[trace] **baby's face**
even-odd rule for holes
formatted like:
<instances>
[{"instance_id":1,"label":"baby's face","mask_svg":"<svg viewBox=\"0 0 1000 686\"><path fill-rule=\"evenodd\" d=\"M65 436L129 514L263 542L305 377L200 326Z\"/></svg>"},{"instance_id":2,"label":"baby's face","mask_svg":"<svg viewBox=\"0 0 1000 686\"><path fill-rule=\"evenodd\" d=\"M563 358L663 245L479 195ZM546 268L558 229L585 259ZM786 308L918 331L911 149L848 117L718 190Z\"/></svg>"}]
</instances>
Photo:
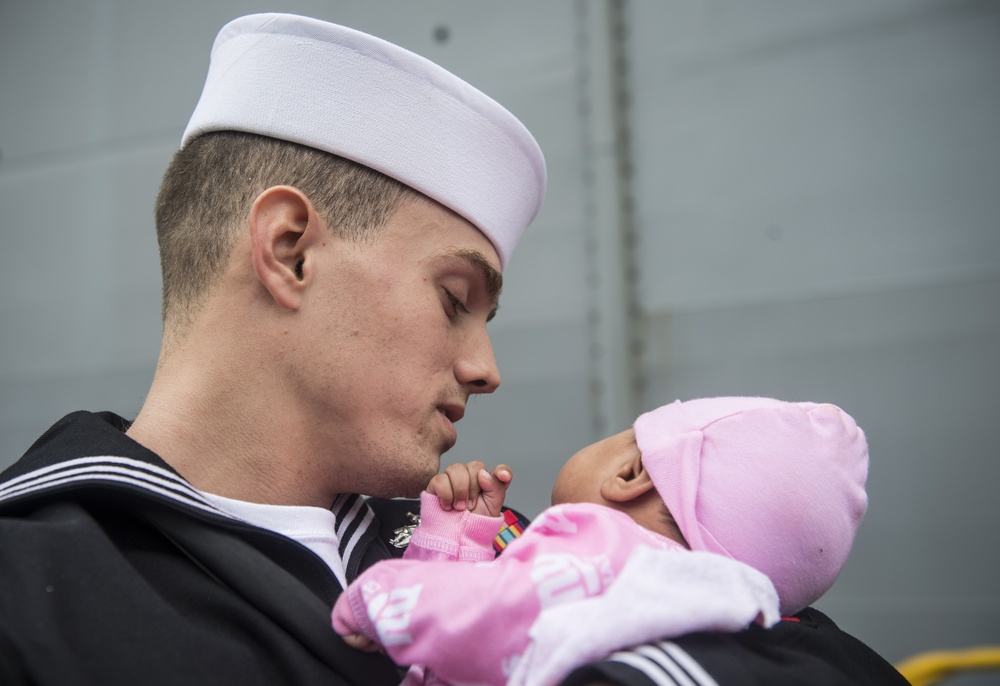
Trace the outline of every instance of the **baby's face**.
<instances>
[{"instance_id":1,"label":"baby's face","mask_svg":"<svg viewBox=\"0 0 1000 686\"><path fill-rule=\"evenodd\" d=\"M572 456L564 465L557 476L552 493L552 504L588 502L600 504L606 504L600 493L601 482L610 474L616 473L622 463L636 457L639 453L633 429L629 429L585 447Z\"/></svg>"}]
</instances>

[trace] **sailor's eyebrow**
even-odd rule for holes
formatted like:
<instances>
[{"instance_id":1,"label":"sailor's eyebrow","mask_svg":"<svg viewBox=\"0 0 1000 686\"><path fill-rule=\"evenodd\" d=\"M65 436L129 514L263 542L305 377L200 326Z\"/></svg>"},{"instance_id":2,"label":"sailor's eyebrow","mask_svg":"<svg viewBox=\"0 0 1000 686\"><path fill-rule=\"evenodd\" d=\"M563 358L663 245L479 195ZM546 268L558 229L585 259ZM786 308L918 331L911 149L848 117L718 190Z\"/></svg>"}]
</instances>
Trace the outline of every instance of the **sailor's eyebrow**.
<instances>
[{"instance_id":1,"label":"sailor's eyebrow","mask_svg":"<svg viewBox=\"0 0 1000 686\"><path fill-rule=\"evenodd\" d=\"M487 321L493 318L499 308L499 299L503 285L503 279L502 275L481 252L475 250L461 249L446 251L445 257L461 260L478 272L481 278L488 297L491 303L491 309L488 316Z\"/></svg>"}]
</instances>

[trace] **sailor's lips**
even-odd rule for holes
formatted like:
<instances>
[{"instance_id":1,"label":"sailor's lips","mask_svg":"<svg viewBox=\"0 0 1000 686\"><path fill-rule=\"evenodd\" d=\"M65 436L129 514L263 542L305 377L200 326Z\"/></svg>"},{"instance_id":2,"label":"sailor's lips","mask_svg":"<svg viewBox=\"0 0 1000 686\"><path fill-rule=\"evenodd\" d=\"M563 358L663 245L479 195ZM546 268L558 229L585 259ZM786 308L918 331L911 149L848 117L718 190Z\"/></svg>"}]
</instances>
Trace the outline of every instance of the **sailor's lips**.
<instances>
[{"instance_id":1,"label":"sailor's lips","mask_svg":"<svg viewBox=\"0 0 1000 686\"><path fill-rule=\"evenodd\" d=\"M451 448L457 441L457 430L454 424L463 418L465 411L464 405L450 403L441 405L436 408L442 419L445 429L447 445L446 450Z\"/></svg>"}]
</instances>

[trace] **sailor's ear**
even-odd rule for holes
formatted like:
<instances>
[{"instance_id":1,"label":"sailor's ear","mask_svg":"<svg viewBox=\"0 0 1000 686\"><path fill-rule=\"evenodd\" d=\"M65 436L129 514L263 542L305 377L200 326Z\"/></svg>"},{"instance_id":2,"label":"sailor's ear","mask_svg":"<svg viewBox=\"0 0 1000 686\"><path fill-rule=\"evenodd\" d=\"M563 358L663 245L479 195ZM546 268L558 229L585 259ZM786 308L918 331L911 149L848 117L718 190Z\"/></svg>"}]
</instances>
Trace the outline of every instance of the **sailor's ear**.
<instances>
[{"instance_id":1,"label":"sailor's ear","mask_svg":"<svg viewBox=\"0 0 1000 686\"><path fill-rule=\"evenodd\" d=\"M248 218L253 265L257 277L278 305L287 309L298 310L304 291L312 279L315 259L314 249L320 242L324 228L315 208L307 196L298 189L288 186L274 186L263 191L254 201Z\"/></svg>"}]
</instances>

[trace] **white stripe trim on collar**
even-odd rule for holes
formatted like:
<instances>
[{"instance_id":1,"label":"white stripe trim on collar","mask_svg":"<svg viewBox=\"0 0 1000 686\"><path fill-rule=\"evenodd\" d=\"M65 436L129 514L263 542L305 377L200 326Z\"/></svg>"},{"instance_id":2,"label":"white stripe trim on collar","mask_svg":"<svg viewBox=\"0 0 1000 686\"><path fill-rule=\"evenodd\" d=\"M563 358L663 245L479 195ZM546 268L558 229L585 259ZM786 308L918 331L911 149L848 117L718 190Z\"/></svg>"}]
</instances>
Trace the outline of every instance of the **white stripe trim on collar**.
<instances>
[{"instance_id":1,"label":"white stripe trim on collar","mask_svg":"<svg viewBox=\"0 0 1000 686\"><path fill-rule=\"evenodd\" d=\"M355 547L361 539L369 530L375 518L374 513L370 507L364 507L364 518L353 534L344 550L342 557L345 561L350 560ZM359 503L363 503L363 499L359 498Z\"/></svg>"},{"instance_id":2,"label":"white stripe trim on collar","mask_svg":"<svg viewBox=\"0 0 1000 686\"><path fill-rule=\"evenodd\" d=\"M683 682L678 682L660 668L657 664L646 657L633 652L620 652L612 655L609 660L627 665L640 672L648 678L657 686L688 686Z\"/></svg>"},{"instance_id":3,"label":"white stripe trim on collar","mask_svg":"<svg viewBox=\"0 0 1000 686\"><path fill-rule=\"evenodd\" d=\"M616 652L607 659L625 664L641 672L658 686L718 686L717 682L688 654L674 642L664 641L659 643L640 646L629 650Z\"/></svg>"},{"instance_id":4,"label":"white stripe trim on collar","mask_svg":"<svg viewBox=\"0 0 1000 686\"><path fill-rule=\"evenodd\" d=\"M688 675L687 671L674 662L662 649L660 646L644 645L635 649L636 653L640 654L647 658L657 665L665 672L671 676L673 681L680 686L699 686L699 682L697 682Z\"/></svg>"},{"instance_id":5,"label":"white stripe trim on collar","mask_svg":"<svg viewBox=\"0 0 1000 686\"><path fill-rule=\"evenodd\" d=\"M364 507L364 499L358 496L349 510L340 517L337 518L337 527L336 534L339 539L343 540L346 531L357 516L358 512ZM350 498L354 494L343 494L339 497L345 497ZM335 504L333 509L336 514L338 508L335 500Z\"/></svg>"},{"instance_id":6,"label":"white stripe trim on collar","mask_svg":"<svg viewBox=\"0 0 1000 686\"><path fill-rule=\"evenodd\" d=\"M663 641L657 645L690 675L702 686L719 686L714 678L706 672L702 666L676 643L668 641Z\"/></svg>"},{"instance_id":7,"label":"white stripe trim on collar","mask_svg":"<svg viewBox=\"0 0 1000 686\"><path fill-rule=\"evenodd\" d=\"M115 456L99 456L72 459L33 471L10 480L0 485L0 502L30 493L41 492L70 483L98 480L137 486L184 504L232 518L207 500L187 482L177 475L158 466L134 459Z\"/></svg>"},{"instance_id":8,"label":"white stripe trim on collar","mask_svg":"<svg viewBox=\"0 0 1000 686\"><path fill-rule=\"evenodd\" d=\"M96 456L71 459L27 473L0 484L0 503L34 493L41 493L62 486L76 483L100 481L137 487L164 497L181 504L236 521L244 521L215 505L199 491L177 474L152 464L135 459L116 456ZM338 539L361 514L362 521L350 538L341 557L346 565L359 541L366 535L375 521L374 513L361 496L356 498L356 502L336 525Z\"/></svg>"}]
</instances>

